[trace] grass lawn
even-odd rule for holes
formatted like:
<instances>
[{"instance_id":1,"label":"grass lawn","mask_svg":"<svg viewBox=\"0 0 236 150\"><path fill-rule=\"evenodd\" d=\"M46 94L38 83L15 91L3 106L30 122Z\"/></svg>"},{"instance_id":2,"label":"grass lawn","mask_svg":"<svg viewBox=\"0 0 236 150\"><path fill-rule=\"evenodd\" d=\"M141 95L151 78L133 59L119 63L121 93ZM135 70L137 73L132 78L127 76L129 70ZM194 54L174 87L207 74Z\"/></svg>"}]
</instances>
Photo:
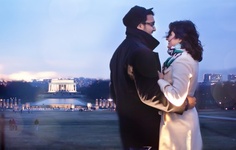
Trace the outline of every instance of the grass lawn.
<instances>
[{"instance_id":1,"label":"grass lawn","mask_svg":"<svg viewBox=\"0 0 236 150\"><path fill-rule=\"evenodd\" d=\"M118 129L118 122L116 114L114 111L104 110L97 110L95 111L86 111L82 112L76 111L72 112L60 111L33 111L32 113L24 112L22 114L18 112L16 113L9 111L4 112L4 116L5 126L4 130L5 150L10 150L61 150L121 150L121 144ZM228 111L218 110L204 111L199 111L200 123L204 146L203 150L236 150L236 120L218 119L209 118L213 116L236 118L236 110ZM13 118L16 120L17 126L17 130L10 130L9 125L9 120ZM35 118L39 120L39 127L37 131L34 122ZM200 116L210 116L208 117L202 117Z\"/></svg>"}]
</instances>

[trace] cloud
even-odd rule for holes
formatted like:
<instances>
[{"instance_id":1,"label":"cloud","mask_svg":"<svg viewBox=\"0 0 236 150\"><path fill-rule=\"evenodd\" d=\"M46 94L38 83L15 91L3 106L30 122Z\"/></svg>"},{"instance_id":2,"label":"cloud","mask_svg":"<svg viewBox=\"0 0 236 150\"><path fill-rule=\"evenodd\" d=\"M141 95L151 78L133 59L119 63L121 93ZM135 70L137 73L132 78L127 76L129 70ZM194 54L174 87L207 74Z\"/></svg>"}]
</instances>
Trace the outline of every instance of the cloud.
<instances>
[{"instance_id":1,"label":"cloud","mask_svg":"<svg viewBox=\"0 0 236 150\"><path fill-rule=\"evenodd\" d=\"M58 78L58 74L54 72L36 72L38 73L32 72L28 72L22 71L20 72L14 73L7 76L7 79L6 76L7 75L3 76L5 75L1 75L6 78L6 80L17 80L32 81L32 79L41 79L54 78Z\"/></svg>"}]
</instances>

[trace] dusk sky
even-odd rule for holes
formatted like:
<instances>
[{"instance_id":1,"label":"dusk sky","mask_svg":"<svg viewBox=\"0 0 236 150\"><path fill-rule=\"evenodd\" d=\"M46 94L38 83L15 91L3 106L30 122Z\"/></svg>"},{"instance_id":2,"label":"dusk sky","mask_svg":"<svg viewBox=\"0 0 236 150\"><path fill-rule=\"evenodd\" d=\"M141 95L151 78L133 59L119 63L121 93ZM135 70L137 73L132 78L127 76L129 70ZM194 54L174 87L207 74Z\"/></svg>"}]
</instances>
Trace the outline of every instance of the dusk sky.
<instances>
[{"instance_id":1,"label":"dusk sky","mask_svg":"<svg viewBox=\"0 0 236 150\"><path fill-rule=\"evenodd\" d=\"M109 62L112 55L115 50L125 37L125 28L122 22L122 18L133 6L138 5L148 8L152 7L155 14L156 26L157 31L152 35L162 43L153 51L159 52L159 54L163 63L168 56L166 49L167 43L164 37L168 29L168 24L173 21L189 19L195 23L200 35L200 39L204 48L203 60L200 64L199 80L202 80L203 73L221 73L223 70L225 74L236 73L236 33L236 0L0 0L0 80L4 79L23 80L50 78L68 78L81 77L105 79L109 79Z\"/></svg>"}]
</instances>

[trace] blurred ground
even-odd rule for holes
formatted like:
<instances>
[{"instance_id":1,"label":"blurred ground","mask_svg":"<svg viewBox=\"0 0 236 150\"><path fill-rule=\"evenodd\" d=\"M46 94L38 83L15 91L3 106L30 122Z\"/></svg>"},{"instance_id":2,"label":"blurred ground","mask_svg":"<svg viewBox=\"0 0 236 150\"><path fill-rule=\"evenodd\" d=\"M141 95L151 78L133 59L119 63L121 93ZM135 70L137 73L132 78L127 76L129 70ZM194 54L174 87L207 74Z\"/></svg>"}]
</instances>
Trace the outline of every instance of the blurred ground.
<instances>
[{"instance_id":1,"label":"blurred ground","mask_svg":"<svg viewBox=\"0 0 236 150\"><path fill-rule=\"evenodd\" d=\"M24 112L22 114L18 112L6 111L3 113L4 117L5 126L1 141L2 149L11 150L75 150L121 150L121 145L119 137L117 117L115 111L103 110L97 110L95 111L85 111L81 112L77 111L72 112L60 111L33 111L32 113ZM236 150L236 110L200 110L199 113L201 130L204 144L204 150ZM9 121L12 118L16 119L17 126L17 130L10 130L9 125ZM39 120L39 127L37 131L34 123L35 118Z\"/></svg>"}]
</instances>

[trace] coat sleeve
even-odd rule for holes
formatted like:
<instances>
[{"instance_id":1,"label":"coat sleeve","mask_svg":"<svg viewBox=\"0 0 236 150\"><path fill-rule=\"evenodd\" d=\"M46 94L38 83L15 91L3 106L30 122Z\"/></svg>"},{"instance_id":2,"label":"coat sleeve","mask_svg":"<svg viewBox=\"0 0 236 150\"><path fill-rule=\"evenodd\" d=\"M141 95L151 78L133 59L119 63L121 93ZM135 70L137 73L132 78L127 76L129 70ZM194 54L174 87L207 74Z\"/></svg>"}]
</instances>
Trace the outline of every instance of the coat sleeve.
<instances>
[{"instance_id":1,"label":"coat sleeve","mask_svg":"<svg viewBox=\"0 0 236 150\"><path fill-rule=\"evenodd\" d=\"M137 93L142 102L145 104L160 110L167 112L174 112L182 114L183 113L185 108L185 103L181 106L177 107L170 103L165 97L161 91L159 85L157 84L158 76L158 72L161 68L161 67L158 54L150 51L151 52L144 51L140 51L134 55L133 68L133 77L137 91Z\"/></svg>"},{"instance_id":2,"label":"coat sleeve","mask_svg":"<svg viewBox=\"0 0 236 150\"><path fill-rule=\"evenodd\" d=\"M172 73L171 72L172 83L170 83L163 79L159 79L158 82L158 83L160 86L161 90L164 94L167 99L174 105L176 106L180 106L184 103L187 96L189 92L190 82L192 75L192 69L191 64L188 57L184 56L185 57L180 57L176 59L170 67L171 67Z\"/></svg>"},{"instance_id":3,"label":"coat sleeve","mask_svg":"<svg viewBox=\"0 0 236 150\"><path fill-rule=\"evenodd\" d=\"M112 98L115 104L116 104L117 100L116 102L116 97L114 89L114 86L112 80L110 80L109 87L110 93L109 91L110 95L109 94L110 98Z\"/></svg>"},{"instance_id":4,"label":"coat sleeve","mask_svg":"<svg viewBox=\"0 0 236 150\"><path fill-rule=\"evenodd\" d=\"M109 97L113 99L113 100L116 105L117 99L116 98L115 89L113 81L113 73L115 72L110 71L110 76L109 91ZM114 57L114 55L113 55L111 60L110 61L109 67L111 71L111 69L113 64L114 59L113 61Z\"/></svg>"}]
</instances>

